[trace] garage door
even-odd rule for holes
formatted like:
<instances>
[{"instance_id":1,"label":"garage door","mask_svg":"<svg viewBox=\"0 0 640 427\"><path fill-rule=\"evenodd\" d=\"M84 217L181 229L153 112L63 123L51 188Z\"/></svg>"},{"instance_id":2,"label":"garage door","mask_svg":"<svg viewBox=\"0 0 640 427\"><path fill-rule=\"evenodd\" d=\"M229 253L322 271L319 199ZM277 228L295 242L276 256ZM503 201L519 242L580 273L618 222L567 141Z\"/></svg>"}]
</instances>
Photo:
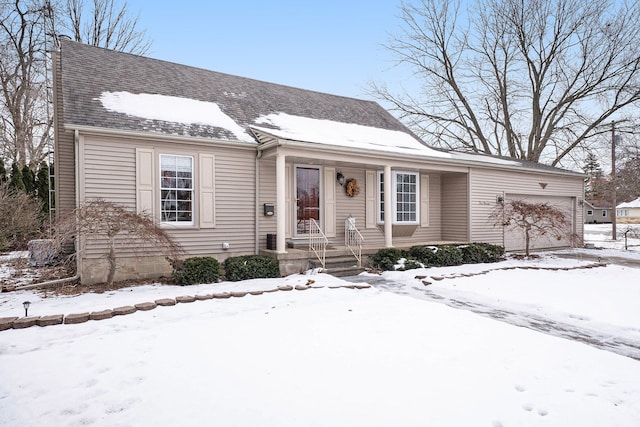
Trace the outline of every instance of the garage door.
<instances>
[{"instance_id":1,"label":"garage door","mask_svg":"<svg viewBox=\"0 0 640 427\"><path fill-rule=\"evenodd\" d=\"M571 246L571 235L575 233L574 208L574 199L570 197L538 196L532 195L506 194L506 200L520 200L532 203L546 203L560 210L565 214L571 225L566 237L560 240L553 236L544 235L530 240L530 249L542 249L566 247ZM525 239L523 229L512 226L504 227L504 242L505 250L510 251L523 251L525 248Z\"/></svg>"}]
</instances>

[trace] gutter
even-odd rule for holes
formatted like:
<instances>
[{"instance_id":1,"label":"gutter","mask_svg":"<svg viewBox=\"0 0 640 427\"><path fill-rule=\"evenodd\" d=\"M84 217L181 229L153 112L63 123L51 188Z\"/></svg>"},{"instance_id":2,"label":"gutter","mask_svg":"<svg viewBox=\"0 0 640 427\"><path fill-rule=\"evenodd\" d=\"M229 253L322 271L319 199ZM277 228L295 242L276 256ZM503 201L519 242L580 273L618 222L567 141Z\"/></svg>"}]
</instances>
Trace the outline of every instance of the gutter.
<instances>
[{"instance_id":1,"label":"gutter","mask_svg":"<svg viewBox=\"0 0 640 427\"><path fill-rule=\"evenodd\" d=\"M119 137L140 139L158 141L173 141L186 142L197 145L204 145L208 146L217 145L237 148L252 149L256 149L256 142L229 140L214 139L212 138L165 134L127 130L122 130L109 128L88 126L84 125L79 125L67 123L63 126L68 129L74 129L85 134L119 136Z\"/></svg>"},{"instance_id":2,"label":"gutter","mask_svg":"<svg viewBox=\"0 0 640 427\"><path fill-rule=\"evenodd\" d=\"M409 160L413 162L428 163L436 166L439 164L464 168L471 166L486 169L498 169L518 171L522 173L549 174L567 176L571 176L577 178L583 178L585 174L578 172L559 169L555 170L543 169L538 169L530 167L518 160L510 160L496 159L500 162L493 163L470 159L461 159L410 154L390 151L376 151L373 158L379 158L392 159L396 161L403 162ZM354 155L363 156L362 150L354 149L348 146L332 145L301 141L282 138L263 132L264 133L270 135L273 139L258 145L257 150L262 151L275 147L285 147L303 149L309 151L325 152L342 153L346 155ZM364 156L370 158L372 153L365 153Z\"/></svg>"}]
</instances>

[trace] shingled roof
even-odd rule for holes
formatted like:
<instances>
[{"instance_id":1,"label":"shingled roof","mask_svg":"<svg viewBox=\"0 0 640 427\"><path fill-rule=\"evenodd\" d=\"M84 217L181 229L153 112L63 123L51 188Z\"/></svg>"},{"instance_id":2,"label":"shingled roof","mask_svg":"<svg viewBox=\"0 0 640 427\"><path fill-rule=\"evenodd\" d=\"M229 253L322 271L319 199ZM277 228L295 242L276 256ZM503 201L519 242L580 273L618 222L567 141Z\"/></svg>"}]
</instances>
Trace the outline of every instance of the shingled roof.
<instances>
[{"instance_id":1,"label":"shingled roof","mask_svg":"<svg viewBox=\"0 0 640 427\"><path fill-rule=\"evenodd\" d=\"M63 108L63 122L68 125L148 132L228 140L238 140L237 136L226 128L197 123L190 124L146 118L107 109L100 98L106 93L154 94L214 103L228 116L249 134L248 128L260 117L277 113L354 124L404 132L413 135L404 125L375 102L333 95L255 80L91 46L64 39L61 43L60 65L61 69Z\"/></svg>"}]
</instances>

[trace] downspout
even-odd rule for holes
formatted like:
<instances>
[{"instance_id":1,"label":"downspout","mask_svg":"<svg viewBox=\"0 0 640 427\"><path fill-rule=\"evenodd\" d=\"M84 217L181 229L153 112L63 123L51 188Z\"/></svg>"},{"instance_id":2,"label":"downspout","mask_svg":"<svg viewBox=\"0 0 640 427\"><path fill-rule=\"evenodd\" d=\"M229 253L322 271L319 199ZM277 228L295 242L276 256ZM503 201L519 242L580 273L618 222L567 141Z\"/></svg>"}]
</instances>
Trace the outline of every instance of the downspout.
<instances>
[{"instance_id":1,"label":"downspout","mask_svg":"<svg viewBox=\"0 0 640 427\"><path fill-rule=\"evenodd\" d=\"M78 272L75 276L71 277L58 279L37 283L19 286L15 288L16 291L25 290L34 288L38 287L53 286L51 285L61 284L74 281L80 279L80 275Z\"/></svg>"},{"instance_id":2,"label":"downspout","mask_svg":"<svg viewBox=\"0 0 640 427\"><path fill-rule=\"evenodd\" d=\"M255 160L255 225L255 243L254 241L255 248L254 253L259 255L260 230L260 214L259 216L260 206L260 172L259 161L262 157L262 150L258 149Z\"/></svg>"},{"instance_id":3,"label":"downspout","mask_svg":"<svg viewBox=\"0 0 640 427\"><path fill-rule=\"evenodd\" d=\"M80 178L79 180L80 172L79 157L80 133L78 129L74 129L74 171L75 187L76 209L80 207L80 187L79 189ZM76 255L75 257L76 261L76 276L80 279L81 266L81 262L80 257L78 253L78 249L80 244L80 236L77 235L74 241L74 248Z\"/></svg>"},{"instance_id":4,"label":"downspout","mask_svg":"<svg viewBox=\"0 0 640 427\"><path fill-rule=\"evenodd\" d=\"M15 288L16 291L55 285L75 281L80 279L80 258L77 254L78 250L78 237L74 241L74 249L76 253L76 274L74 276L37 283L19 286ZM75 198L76 208L80 206L79 187L78 189L79 179L79 132L76 128L74 131L74 174Z\"/></svg>"}]
</instances>

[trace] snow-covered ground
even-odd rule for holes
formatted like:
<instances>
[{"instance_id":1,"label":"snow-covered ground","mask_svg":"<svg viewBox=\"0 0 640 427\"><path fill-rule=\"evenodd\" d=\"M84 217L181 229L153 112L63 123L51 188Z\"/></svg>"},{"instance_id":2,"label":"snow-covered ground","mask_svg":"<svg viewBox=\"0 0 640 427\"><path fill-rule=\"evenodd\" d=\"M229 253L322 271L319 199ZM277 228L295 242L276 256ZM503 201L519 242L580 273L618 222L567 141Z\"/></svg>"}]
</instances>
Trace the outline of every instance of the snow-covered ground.
<instances>
[{"instance_id":1,"label":"snow-covered ground","mask_svg":"<svg viewBox=\"0 0 640 427\"><path fill-rule=\"evenodd\" d=\"M0 294L0 316L22 316L22 300L32 300L29 315L81 313L181 295L199 295L213 292L274 289L279 286L312 284L315 288L200 301L79 324L0 331L0 426L75 425L114 426L212 425L233 426L640 426L640 361L590 346L437 303L437 298L492 307L599 332L598 339L640 340L640 285L637 267L613 266L574 269L592 262L546 255L537 260L385 273L380 284L368 289L347 289L348 282L322 274L296 275L285 278L181 287L157 284L73 297L60 297L25 291ZM382 278L369 276L371 283Z\"/></svg>"},{"instance_id":2,"label":"snow-covered ground","mask_svg":"<svg viewBox=\"0 0 640 427\"><path fill-rule=\"evenodd\" d=\"M612 239L612 224L584 224L584 239L586 243L591 243L601 249L625 250L622 253L618 252L614 255L620 256L640 258L640 224L617 224L616 229L617 240ZM625 244L627 245L626 251Z\"/></svg>"}]
</instances>

